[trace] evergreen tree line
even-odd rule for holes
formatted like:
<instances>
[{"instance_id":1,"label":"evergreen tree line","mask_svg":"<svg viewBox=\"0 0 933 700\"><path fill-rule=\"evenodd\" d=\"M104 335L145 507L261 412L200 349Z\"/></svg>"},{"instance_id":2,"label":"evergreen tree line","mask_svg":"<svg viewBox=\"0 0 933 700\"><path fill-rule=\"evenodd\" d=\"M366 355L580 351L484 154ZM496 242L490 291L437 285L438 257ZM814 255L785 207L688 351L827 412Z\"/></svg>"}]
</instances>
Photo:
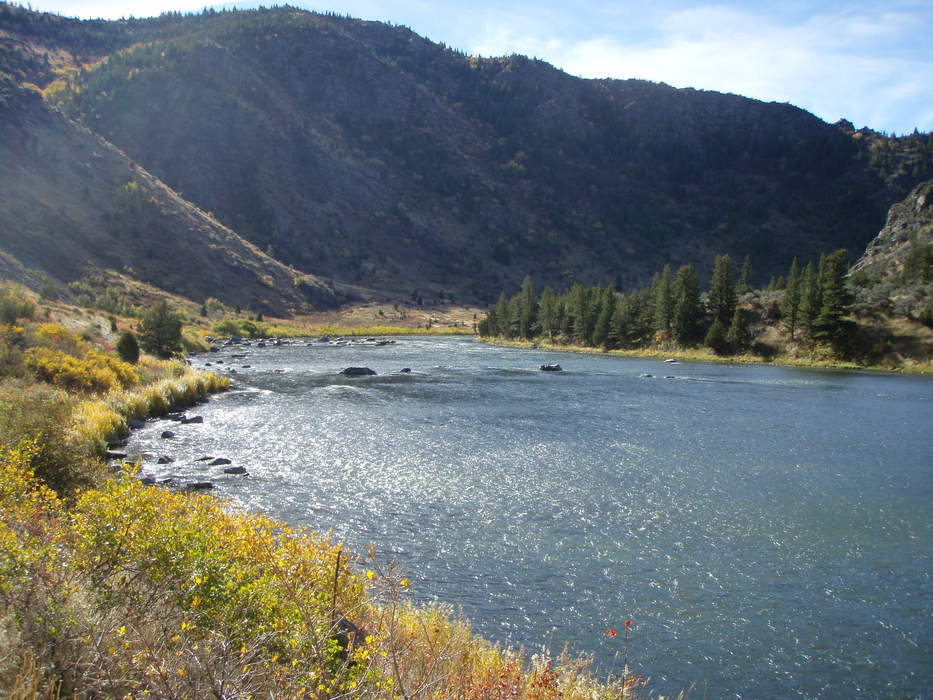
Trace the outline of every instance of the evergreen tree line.
<instances>
[{"instance_id":1,"label":"evergreen tree line","mask_svg":"<svg viewBox=\"0 0 933 700\"><path fill-rule=\"evenodd\" d=\"M561 294L548 287L538 294L530 277L526 277L519 292L510 298L503 292L478 325L479 335L509 339L536 340L608 349L665 348L707 346L719 355L748 351L753 340L749 327L752 314L738 303L740 295L751 292L752 262L747 255L736 280L733 261L728 254L716 257L708 288L702 292L693 264L682 265L675 273L670 265L654 275L650 286L621 294L612 286L587 286L577 283ZM785 333L793 340L826 343L838 349L845 343L855 325L845 319L852 299L846 287L847 251L842 248L800 268L795 258L785 278L773 279L768 289L784 291L777 311Z\"/></svg>"}]
</instances>

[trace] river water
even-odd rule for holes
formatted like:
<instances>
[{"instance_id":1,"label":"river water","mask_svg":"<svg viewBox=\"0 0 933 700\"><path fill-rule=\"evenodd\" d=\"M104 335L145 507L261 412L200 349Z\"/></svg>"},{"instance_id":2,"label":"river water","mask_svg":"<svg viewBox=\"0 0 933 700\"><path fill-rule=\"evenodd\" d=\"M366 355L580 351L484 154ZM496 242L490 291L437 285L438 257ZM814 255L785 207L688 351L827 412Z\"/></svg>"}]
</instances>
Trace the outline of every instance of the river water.
<instances>
[{"instance_id":1,"label":"river water","mask_svg":"<svg viewBox=\"0 0 933 700\"><path fill-rule=\"evenodd\" d=\"M395 345L368 347L297 343L280 347L228 349L194 359L195 365L235 372L236 389L197 409L205 423L172 426L177 438L160 440L165 421L154 421L132 435L130 451L149 453L144 470L160 478L213 479L217 494L294 524L329 531L360 553L372 542L383 560L395 559L409 575L416 599L439 599L461 608L482 636L508 644L594 655L600 672L620 672L624 658L662 694L693 686L692 698L772 698L933 697L933 517L933 382L928 378L852 372L689 363L499 348L460 338L400 338ZM195 459L205 455L226 457L249 469L249 477L225 475ZM349 378L336 375L341 368L371 366L378 376ZM565 371L546 374L537 366L558 361ZM627 644L622 639L625 620L633 621ZM176 458L173 464L155 465L162 454Z\"/></svg>"}]
</instances>

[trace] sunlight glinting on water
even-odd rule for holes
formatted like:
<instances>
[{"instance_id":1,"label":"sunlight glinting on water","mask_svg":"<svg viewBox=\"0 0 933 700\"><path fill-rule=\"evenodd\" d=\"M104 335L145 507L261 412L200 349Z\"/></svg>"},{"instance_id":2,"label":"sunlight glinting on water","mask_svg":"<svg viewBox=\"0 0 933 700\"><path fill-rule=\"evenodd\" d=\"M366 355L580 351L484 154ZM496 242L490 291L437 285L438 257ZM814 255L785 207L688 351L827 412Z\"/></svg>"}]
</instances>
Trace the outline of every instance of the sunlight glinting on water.
<instances>
[{"instance_id":1,"label":"sunlight glinting on water","mask_svg":"<svg viewBox=\"0 0 933 700\"><path fill-rule=\"evenodd\" d=\"M181 481L212 478L220 495L293 523L329 531L360 553L372 542L383 559L396 558L414 582L414 596L461 605L479 632L500 642L592 653L603 671L620 671L622 647L602 631L634 619L628 662L653 678L653 689L668 694L692 685L711 696L766 697L902 697L930 693L930 557L933 447L928 436L933 385L926 379L760 367L712 366L493 348L462 339L418 339L382 348L296 344L264 349L248 348L249 359L231 361L227 352L198 358L212 369L236 369L237 389L201 408L205 423L179 426L175 440L159 439L165 423L155 422L135 434L130 448L146 454L145 471ZM249 469L249 477L223 475L198 457L224 456ZM370 365L379 375L354 379L337 376L340 368ZM557 360L565 372L539 373L537 365ZM155 458L170 451L176 463L156 466Z\"/></svg>"}]
</instances>

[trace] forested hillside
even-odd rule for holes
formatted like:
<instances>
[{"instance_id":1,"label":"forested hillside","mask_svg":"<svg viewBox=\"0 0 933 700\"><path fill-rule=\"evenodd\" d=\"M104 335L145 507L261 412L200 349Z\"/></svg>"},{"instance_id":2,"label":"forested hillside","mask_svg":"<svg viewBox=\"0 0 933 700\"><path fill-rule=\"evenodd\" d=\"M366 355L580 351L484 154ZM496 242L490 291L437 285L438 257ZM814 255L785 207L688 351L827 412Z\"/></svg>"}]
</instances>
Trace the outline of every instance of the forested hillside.
<instances>
[{"instance_id":1,"label":"forested hillside","mask_svg":"<svg viewBox=\"0 0 933 700\"><path fill-rule=\"evenodd\" d=\"M818 260L793 260L785 274L772 277L765 288L753 288L754 263L747 255L739 268L728 254L717 256L708 283L703 282L689 263L674 271L670 265L655 273L649 286L622 292L610 286L576 284L565 290L537 289L529 276L514 297L502 292L478 326L481 336L610 350L743 356L767 360L818 362L843 361L894 368L909 367L928 369L933 347L933 180L918 185L904 200L892 206L885 226L850 269L850 257L844 248L820 256Z\"/></svg>"},{"instance_id":2,"label":"forested hillside","mask_svg":"<svg viewBox=\"0 0 933 700\"><path fill-rule=\"evenodd\" d=\"M0 15L7 72L45 88L47 97L184 196L271 255L303 271L393 292L442 291L459 300L491 300L501 286L516 288L525 274L558 286L586 278L633 288L664 264L692 263L705 273L719 252L756 256L763 277L785 269L794 253L809 257L840 246L859 251L883 223L884 212L921 177L933 175L931 138L925 133L894 139L846 124L830 125L793 106L639 81L582 80L521 56L486 59L465 56L399 27L284 8L112 22L78 22L5 7Z\"/></svg>"},{"instance_id":3,"label":"forested hillside","mask_svg":"<svg viewBox=\"0 0 933 700\"><path fill-rule=\"evenodd\" d=\"M582 80L525 57L472 58L395 26L284 8L109 22L70 20L0 4L0 60L14 81L35 83L51 101L188 200L272 256L301 271L388 293L431 296L461 302L492 301L501 288L516 289L526 274L555 287L588 280L632 290L665 264L692 264L705 275L717 254L754 255L761 280L785 270L792 256L813 257L839 246L860 251L882 225L885 211L921 178L933 176L933 140L927 133L891 138L842 122L832 126L793 106L633 80Z\"/></svg>"}]
</instances>

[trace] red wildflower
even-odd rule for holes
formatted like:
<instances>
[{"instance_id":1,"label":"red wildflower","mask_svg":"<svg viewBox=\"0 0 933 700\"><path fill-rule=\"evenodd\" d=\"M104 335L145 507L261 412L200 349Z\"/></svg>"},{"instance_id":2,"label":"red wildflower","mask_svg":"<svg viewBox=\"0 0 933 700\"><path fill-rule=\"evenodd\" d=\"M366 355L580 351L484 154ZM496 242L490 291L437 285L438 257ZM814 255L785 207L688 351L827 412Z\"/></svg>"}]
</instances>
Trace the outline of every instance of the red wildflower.
<instances>
[{"instance_id":1,"label":"red wildflower","mask_svg":"<svg viewBox=\"0 0 933 700\"><path fill-rule=\"evenodd\" d=\"M611 637L613 638L617 636L617 632L615 628L610 628L605 631L606 636Z\"/></svg>"}]
</instances>

